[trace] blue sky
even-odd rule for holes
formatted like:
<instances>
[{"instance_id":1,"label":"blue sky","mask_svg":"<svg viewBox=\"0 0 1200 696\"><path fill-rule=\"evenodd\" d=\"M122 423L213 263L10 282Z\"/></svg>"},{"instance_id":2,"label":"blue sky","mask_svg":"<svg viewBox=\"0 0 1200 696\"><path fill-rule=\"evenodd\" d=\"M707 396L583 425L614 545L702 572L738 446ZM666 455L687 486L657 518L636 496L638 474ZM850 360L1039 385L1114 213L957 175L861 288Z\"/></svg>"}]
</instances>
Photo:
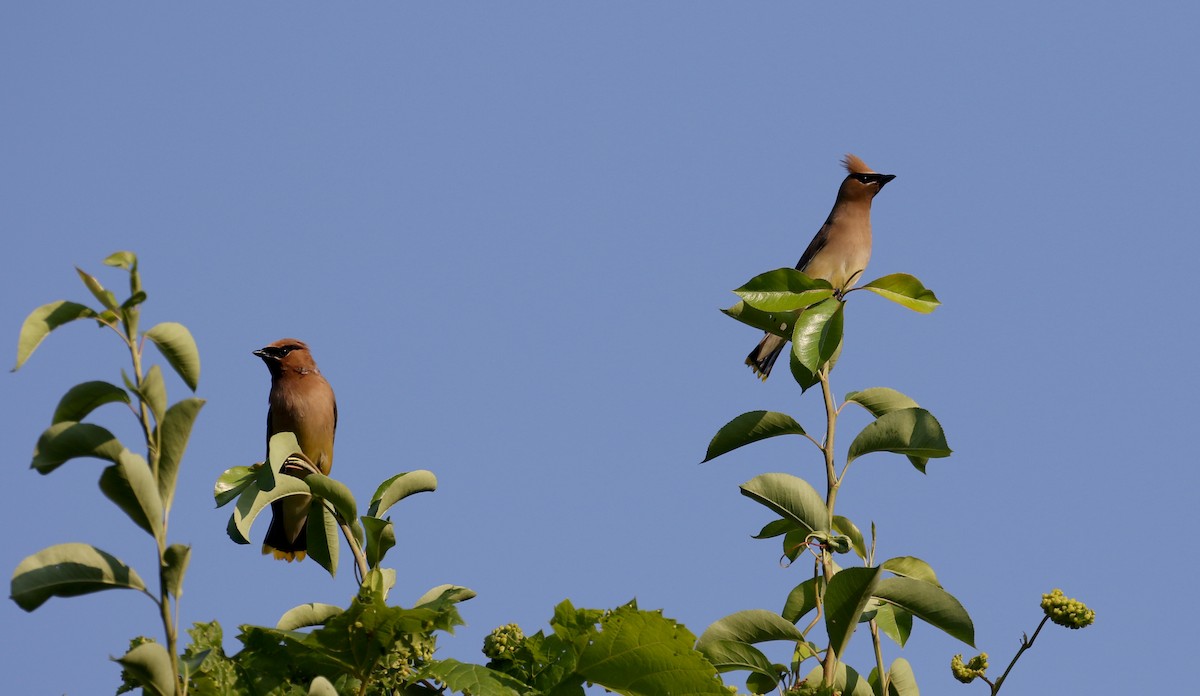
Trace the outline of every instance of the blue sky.
<instances>
[{"instance_id":1,"label":"blue sky","mask_svg":"<svg viewBox=\"0 0 1200 696\"><path fill-rule=\"evenodd\" d=\"M853 465L838 512L881 529L880 554L924 557L975 618L978 645L1000 666L1039 619L1039 594L1058 586L1097 610L1097 625L1077 633L1050 626L1008 680L1011 693L1120 693L1177 679L1135 661L1184 664L1187 652L1172 596L1194 580L1196 458L1189 419L1195 388L1195 164L1200 157L1196 8L1185 4L903 3L391 3L338 8L279 3L180 5L12 2L0 11L0 223L9 251L0 304L12 361L19 325L32 308L55 299L87 300L72 264L118 286L123 278L99 262L118 248L138 252L149 297L144 322L182 321L201 346L203 409L181 475L169 536L194 548L181 611L184 622L219 619L231 639L240 623L273 624L288 607L311 601L345 604L355 588L348 567L333 581L314 564L278 564L228 540L210 488L222 469L262 458L268 373L250 351L286 335L305 339L339 396L336 474L363 500L393 472L430 468L441 487L398 506L397 601L409 602L437 583L465 584L480 594L461 608L469 624L443 643L439 654L472 660L489 629L512 620L536 632L564 597L581 606L612 607L633 597L700 632L714 619L745 608L777 609L806 570L779 568L777 544L749 539L770 516L736 490L759 472L788 471L820 483L819 462L803 440L762 443L700 466L711 434L743 410L780 409L817 428L820 402L780 374L761 385L741 362L759 334L717 313L753 274L794 263L830 208L846 151L897 177L875 202L875 250L867 276L912 272L938 293L944 307L924 317L862 292L851 295L836 392L886 385L907 392L940 418L955 454L918 475L901 457L872 454ZM123 357L112 337L79 324L54 335L0 389L6 521L0 566L62 541L92 542L150 573L147 539L98 493L99 462L78 460L45 478L26 468L35 442L65 389L87 379L117 380ZM151 603L131 592L51 601L32 615L0 602L1 669L12 693L108 693L128 638L157 630ZM951 681L948 660L968 648L921 626L905 650L925 693L983 692ZM97 418L132 443L133 423L112 406ZM841 442L867 422L851 414Z\"/></svg>"}]
</instances>

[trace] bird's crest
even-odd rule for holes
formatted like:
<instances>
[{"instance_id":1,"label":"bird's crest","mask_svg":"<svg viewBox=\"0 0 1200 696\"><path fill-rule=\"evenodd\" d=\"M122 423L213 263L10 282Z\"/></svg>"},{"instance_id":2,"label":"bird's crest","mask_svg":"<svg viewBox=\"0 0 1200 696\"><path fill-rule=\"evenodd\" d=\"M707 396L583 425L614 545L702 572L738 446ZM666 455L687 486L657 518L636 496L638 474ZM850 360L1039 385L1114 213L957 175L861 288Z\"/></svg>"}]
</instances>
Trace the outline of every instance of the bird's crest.
<instances>
[{"instance_id":1,"label":"bird's crest","mask_svg":"<svg viewBox=\"0 0 1200 696\"><path fill-rule=\"evenodd\" d=\"M868 165L855 155L851 154L846 154L842 162L846 169L851 174L862 174L875 173Z\"/></svg>"}]
</instances>

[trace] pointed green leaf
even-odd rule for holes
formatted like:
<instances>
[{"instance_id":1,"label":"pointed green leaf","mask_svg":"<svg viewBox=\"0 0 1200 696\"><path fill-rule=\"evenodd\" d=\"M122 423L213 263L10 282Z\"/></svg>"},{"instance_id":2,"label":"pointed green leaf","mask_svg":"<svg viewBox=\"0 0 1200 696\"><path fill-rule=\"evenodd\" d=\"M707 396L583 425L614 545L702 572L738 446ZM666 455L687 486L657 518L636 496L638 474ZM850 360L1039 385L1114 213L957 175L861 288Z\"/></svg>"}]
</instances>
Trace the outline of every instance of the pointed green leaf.
<instances>
[{"instance_id":1,"label":"pointed green leaf","mask_svg":"<svg viewBox=\"0 0 1200 696\"><path fill-rule=\"evenodd\" d=\"M167 409L159 425L160 443L159 475L158 484L160 495L168 509L172 503L178 471L185 452L195 420L206 402L202 399L194 398L185 398Z\"/></svg>"},{"instance_id":2,"label":"pointed green leaf","mask_svg":"<svg viewBox=\"0 0 1200 696\"><path fill-rule=\"evenodd\" d=\"M125 449L112 433L102 427L93 424L64 421L53 425L40 436L36 446L31 466L40 473L47 474L69 460L75 458L90 457L116 462Z\"/></svg>"},{"instance_id":3,"label":"pointed green leaf","mask_svg":"<svg viewBox=\"0 0 1200 696\"><path fill-rule=\"evenodd\" d=\"M789 359L789 368L794 380L801 387L802 393L819 383L820 379L818 373L809 369L803 365L797 357L794 351L788 351Z\"/></svg>"},{"instance_id":4,"label":"pointed green leaf","mask_svg":"<svg viewBox=\"0 0 1200 696\"><path fill-rule=\"evenodd\" d=\"M413 608L426 607L433 607L438 608L470 600L476 596L475 592L465 587L449 584L443 584L430 589L414 602Z\"/></svg>"},{"instance_id":5,"label":"pointed green leaf","mask_svg":"<svg viewBox=\"0 0 1200 696\"><path fill-rule=\"evenodd\" d=\"M836 514L833 518L833 529L838 532L848 537L855 552L858 557L865 561L867 555L865 541L861 532L853 522L847 518Z\"/></svg>"},{"instance_id":6,"label":"pointed green leaf","mask_svg":"<svg viewBox=\"0 0 1200 696\"><path fill-rule=\"evenodd\" d=\"M32 611L52 597L64 597L77 596L112 589L126 589L145 590L145 584L134 570L113 556L90 545L79 543L69 543L52 546L22 560L14 572L11 582L11 597L24 611Z\"/></svg>"},{"instance_id":7,"label":"pointed green leaf","mask_svg":"<svg viewBox=\"0 0 1200 696\"><path fill-rule=\"evenodd\" d=\"M98 407L110 403L120 402L130 404L132 400L126 391L110 383L102 381L89 381L74 386L63 396L56 408L51 423L58 423L66 421L80 421Z\"/></svg>"},{"instance_id":8,"label":"pointed green leaf","mask_svg":"<svg viewBox=\"0 0 1200 696\"><path fill-rule=\"evenodd\" d=\"M842 657L864 609L869 601L882 573L881 568L846 568L837 573L829 582L825 595L825 624L831 647L837 656Z\"/></svg>"},{"instance_id":9,"label":"pointed green leaf","mask_svg":"<svg viewBox=\"0 0 1200 696\"><path fill-rule=\"evenodd\" d=\"M226 470L219 477L214 488L214 497L218 508L237 498L256 478L256 470L246 466L237 466Z\"/></svg>"},{"instance_id":10,"label":"pointed green leaf","mask_svg":"<svg viewBox=\"0 0 1200 696\"><path fill-rule=\"evenodd\" d=\"M132 521L156 539L162 534L163 514L162 502L149 465L140 455L125 450L120 455L117 462L105 469L99 478L99 486L103 493L127 514Z\"/></svg>"},{"instance_id":11,"label":"pointed green leaf","mask_svg":"<svg viewBox=\"0 0 1200 696\"><path fill-rule=\"evenodd\" d=\"M890 577L880 581L872 594L880 599L893 604L909 612L918 618L944 631L953 637L969 645L974 647L974 630L973 623L966 611L954 597L934 584L906 577Z\"/></svg>"},{"instance_id":12,"label":"pointed green leaf","mask_svg":"<svg viewBox=\"0 0 1200 696\"><path fill-rule=\"evenodd\" d=\"M843 329L843 310L844 304L841 300L831 297L803 311L797 320L791 337L793 354L804 368L815 373L832 357L841 344Z\"/></svg>"},{"instance_id":13,"label":"pointed green leaf","mask_svg":"<svg viewBox=\"0 0 1200 696\"><path fill-rule=\"evenodd\" d=\"M176 692L170 654L161 644L154 642L146 642L133 648L123 656L115 659L143 688L145 694L152 694L156 696L173 696Z\"/></svg>"},{"instance_id":14,"label":"pointed green leaf","mask_svg":"<svg viewBox=\"0 0 1200 696\"><path fill-rule=\"evenodd\" d=\"M797 525L790 520L784 519L778 519L766 524L760 532L752 537L756 539L764 539L776 537L799 529Z\"/></svg>"},{"instance_id":15,"label":"pointed green leaf","mask_svg":"<svg viewBox=\"0 0 1200 696\"><path fill-rule=\"evenodd\" d=\"M749 644L771 641L783 640L790 641L803 640L803 635L792 622L781 616L769 611L758 609L740 611L720 619L709 626L704 632L696 644L697 648L703 650L703 646L713 641L732 641Z\"/></svg>"},{"instance_id":16,"label":"pointed green leaf","mask_svg":"<svg viewBox=\"0 0 1200 696\"><path fill-rule=\"evenodd\" d=\"M746 643L729 640L712 640L696 647L719 672L724 672L744 670L772 678L777 682L779 675L772 663L760 650Z\"/></svg>"},{"instance_id":17,"label":"pointed green leaf","mask_svg":"<svg viewBox=\"0 0 1200 696\"><path fill-rule=\"evenodd\" d=\"M167 406L167 393L161 370L158 365L153 365L147 372L142 382L141 387L138 393L153 415L156 423L161 423Z\"/></svg>"},{"instance_id":18,"label":"pointed green leaf","mask_svg":"<svg viewBox=\"0 0 1200 696\"><path fill-rule=\"evenodd\" d=\"M706 456L702 463L709 461L730 451L751 443L776 436L789 434L804 435L806 431L791 417L782 413L759 410L748 412L738 416L721 428L709 444Z\"/></svg>"},{"instance_id":19,"label":"pointed green leaf","mask_svg":"<svg viewBox=\"0 0 1200 696\"><path fill-rule=\"evenodd\" d=\"M106 308L110 310L117 310L118 304L112 292L105 289L96 278L87 273L76 266L77 273L87 288L100 303Z\"/></svg>"},{"instance_id":20,"label":"pointed green leaf","mask_svg":"<svg viewBox=\"0 0 1200 696\"><path fill-rule=\"evenodd\" d=\"M896 658L890 666L890 683L889 696L920 696L920 694L912 667L905 658Z\"/></svg>"},{"instance_id":21,"label":"pointed green leaf","mask_svg":"<svg viewBox=\"0 0 1200 696\"><path fill-rule=\"evenodd\" d=\"M941 426L933 415L921 408L908 408L890 412L878 418L859 433L851 444L847 456L847 463L867 453L884 451L926 458L948 457L952 452L947 444Z\"/></svg>"},{"instance_id":22,"label":"pointed green leaf","mask_svg":"<svg viewBox=\"0 0 1200 696\"><path fill-rule=\"evenodd\" d=\"M48 334L53 330L65 324L78 319L97 317L97 312L81 304L65 301L57 301L40 306L28 315L21 327L18 342L17 361L12 370L16 371L24 364Z\"/></svg>"},{"instance_id":23,"label":"pointed green leaf","mask_svg":"<svg viewBox=\"0 0 1200 696\"><path fill-rule=\"evenodd\" d=\"M325 500L332 504L334 509L343 520L350 522L357 517L356 503L349 488L340 482L327 476L314 473L305 478L313 495Z\"/></svg>"},{"instance_id":24,"label":"pointed green leaf","mask_svg":"<svg viewBox=\"0 0 1200 696\"><path fill-rule=\"evenodd\" d=\"M884 570L900 576L908 577L930 583L940 587L935 572L929 564L918 558L910 556L902 556L886 560L881 566Z\"/></svg>"},{"instance_id":25,"label":"pointed green leaf","mask_svg":"<svg viewBox=\"0 0 1200 696\"><path fill-rule=\"evenodd\" d=\"M520 696L529 690L525 683L504 673L480 665L463 663L453 659L431 660L422 671L423 676L432 678L444 684L451 692L469 694L476 696Z\"/></svg>"},{"instance_id":26,"label":"pointed green leaf","mask_svg":"<svg viewBox=\"0 0 1200 696\"><path fill-rule=\"evenodd\" d=\"M742 301L740 301L731 308L719 310L728 316L745 324L790 340L793 326L798 312L765 312L754 308Z\"/></svg>"},{"instance_id":27,"label":"pointed green leaf","mask_svg":"<svg viewBox=\"0 0 1200 696\"><path fill-rule=\"evenodd\" d=\"M782 473L767 473L754 478L740 487L742 493L802 527L808 533L819 531L828 531L830 527L830 518L824 500L811 485L798 477Z\"/></svg>"},{"instance_id":28,"label":"pointed green leaf","mask_svg":"<svg viewBox=\"0 0 1200 696\"><path fill-rule=\"evenodd\" d=\"M227 530L231 539L238 543L245 544L249 543L249 532L255 518L274 501L285 497L297 495L309 495L308 485L302 480L293 476L279 475L274 478L273 487L266 490L260 489L262 476L256 477L256 482L260 485L247 487L240 496L232 514Z\"/></svg>"},{"instance_id":29,"label":"pointed green leaf","mask_svg":"<svg viewBox=\"0 0 1200 696\"><path fill-rule=\"evenodd\" d=\"M884 387L876 387L858 391L850 392L845 396L845 401L859 404L877 418L893 411L918 407L919 403L895 389Z\"/></svg>"},{"instance_id":30,"label":"pointed green leaf","mask_svg":"<svg viewBox=\"0 0 1200 696\"><path fill-rule=\"evenodd\" d=\"M103 264L113 267L130 270L137 268L137 257L133 252L127 251L118 251L111 254L103 260Z\"/></svg>"},{"instance_id":31,"label":"pointed green leaf","mask_svg":"<svg viewBox=\"0 0 1200 696\"><path fill-rule=\"evenodd\" d=\"M843 662L839 661L834 678L834 691L842 696L875 696L869 682L858 674L854 669ZM823 667L819 665L807 674L804 683L814 685L821 684L823 676Z\"/></svg>"},{"instance_id":32,"label":"pointed green leaf","mask_svg":"<svg viewBox=\"0 0 1200 696\"><path fill-rule=\"evenodd\" d=\"M182 594L182 584L190 559L191 546L181 544L172 544L164 552L164 566L163 579L166 589L172 596L179 598Z\"/></svg>"},{"instance_id":33,"label":"pointed green leaf","mask_svg":"<svg viewBox=\"0 0 1200 696\"><path fill-rule=\"evenodd\" d=\"M324 625L328 619L343 612L343 609L338 606L320 603L307 603L290 609L279 619L276 628L282 631L293 631L307 627Z\"/></svg>"},{"instance_id":34,"label":"pointed green leaf","mask_svg":"<svg viewBox=\"0 0 1200 696\"><path fill-rule=\"evenodd\" d=\"M200 373L200 359L197 346L189 330L181 324L173 322L164 322L153 327L145 333L145 337L154 343L167 361L185 383L192 391L196 390Z\"/></svg>"},{"instance_id":35,"label":"pointed green leaf","mask_svg":"<svg viewBox=\"0 0 1200 696\"><path fill-rule=\"evenodd\" d=\"M795 624L808 613L818 607L818 593L824 581L821 577L813 577L799 584L790 592L786 600L781 616L785 620Z\"/></svg>"},{"instance_id":36,"label":"pointed green leaf","mask_svg":"<svg viewBox=\"0 0 1200 696\"><path fill-rule=\"evenodd\" d=\"M865 284L863 288L920 313L931 313L940 303L933 292L925 288L921 282L913 276L906 274L898 273L882 277Z\"/></svg>"},{"instance_id":37,"label":"pointed green leaf","mask_svg":"<svg viewBox=\"0 0 1200 696\"><path fill-rule=\"evenodd\" d=\"M912 632L913 619L912 614L897 606L881 602L881 600L873 600L879 603L875 610L874 618L881 631L903 648Z\"/></svg>"},{"instance_id":38,"label":"pointed green leaf","mask_svg":"<svg viewBox=\"0 0 1200 696\"><path fill-rule=\"evenodd\" d=\"M306 528L306 535L308 556L328 571L331 577L335 577L338 567L340 544L340 529L334 515L326 504L314 504L309 507L309 512ZM312 474L310 478L320 474Z\"/></svg>"},{"instance_id":39,"label":"pointed green leaf","mask_svg":"<svg viewBox=\"0 0 1200 696\"><path fill-rule=\"evenodd\" d=\"M386 480L378 487L373 496L367 514L373 517L382 517L394 504L407 497L416 493L435 491L437 486L437 479L432 472L425 470L414 471L398 474Z\"/></svg>"},{"instance_id":40,"label":"pointed green leaf","mask_svg":"<svg viewBox=\"0 0 1200 696\"><path fill-rule=\"evenodd\" d=\"M365 552L368 566L373 568L378 566L389 549L395 546L396 541L394 527L390 520L367 516L362 516L362 521L366 537L366 548Z\"/></svg>"},{"instance_id":41,"label":"pointed green leaf","mask_svg":"<svg viewBox=\"0 0 1200 696\"><path fill-rule=\"evenodd\" d=\"M761 311L768 312L779 312L799 310L833 296L833 289L829 282L823 279L812 279L802 272L793 268L781 268L757 275L734 292L747 304Z\"/></svg>"}]
</instances>

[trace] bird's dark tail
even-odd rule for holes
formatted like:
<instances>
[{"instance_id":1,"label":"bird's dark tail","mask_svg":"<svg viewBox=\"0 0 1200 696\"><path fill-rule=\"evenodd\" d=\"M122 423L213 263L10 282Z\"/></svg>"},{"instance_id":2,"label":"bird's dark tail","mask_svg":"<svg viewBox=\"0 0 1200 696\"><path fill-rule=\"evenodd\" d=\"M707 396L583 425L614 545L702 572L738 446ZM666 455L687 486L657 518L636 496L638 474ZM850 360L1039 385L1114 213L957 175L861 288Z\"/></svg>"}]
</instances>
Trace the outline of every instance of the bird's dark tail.
<instances>
[{"instance_id":1,"label":"bird's dark tail","mask_svg":"<svg viewBox=\"0 0 1200 696\"><path fill-rule=\"evenodd\" d=\"M755 349L751 351L746 359L745 363L752 368L756 375L765 381L787 341L783 338L771 333L766 333Z\"/></svg>"},{"instance_id":2,"label":"bird's dark tail","mask_svg":"<svg viewBox=\"0 0 1200 696\"><path fill-rule=\"evenodd\" d=\"M272 519L263 543L262 550L263 555L273 554L275 560L285 560L290 563L294 560L303 561L307 553L306 518L301 522L298 532L294 538L289 538L283 521L288 515L284 509L284 501L278 500L272 503Z\"/></svg>"}]
</instances>

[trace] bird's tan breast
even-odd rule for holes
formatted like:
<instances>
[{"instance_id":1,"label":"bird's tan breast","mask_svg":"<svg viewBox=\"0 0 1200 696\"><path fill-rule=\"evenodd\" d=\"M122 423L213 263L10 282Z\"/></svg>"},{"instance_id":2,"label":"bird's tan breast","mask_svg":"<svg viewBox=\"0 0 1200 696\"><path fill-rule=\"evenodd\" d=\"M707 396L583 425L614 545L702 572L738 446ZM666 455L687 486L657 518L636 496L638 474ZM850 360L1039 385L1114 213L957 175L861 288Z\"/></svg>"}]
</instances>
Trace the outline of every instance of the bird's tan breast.
<instances>
[{"instance_id":1,"label":"bird's tan breast","mask_svg":"<svg viewBox=\"0 0 1200 696\"><path fill-rule=\"evenodd\" d=\"M303 453L327 473L332 462L334 437L336 424L336 410L333 392L327 381L318 374L287 376L272 388L270 396L270 433L293 432Z\"/></svg>"}]
</instances>

